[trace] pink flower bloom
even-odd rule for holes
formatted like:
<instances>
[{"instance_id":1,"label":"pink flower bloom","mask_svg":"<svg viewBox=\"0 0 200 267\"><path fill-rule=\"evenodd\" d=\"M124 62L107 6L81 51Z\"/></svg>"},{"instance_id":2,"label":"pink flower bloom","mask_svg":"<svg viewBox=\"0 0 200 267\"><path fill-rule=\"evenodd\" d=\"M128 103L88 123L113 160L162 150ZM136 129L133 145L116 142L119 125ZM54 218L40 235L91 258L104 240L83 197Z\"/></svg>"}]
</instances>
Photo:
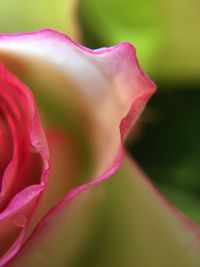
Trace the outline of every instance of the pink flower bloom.
<instances>
[{"instance_id":1,"label":"pink flower bloom","mask_svg":"<svg viewBox=\"0 0 200 267\"><path fill-rule=\"evenodd\" d=\"M68 202L81 191L105 179L115 172L121 162L123 155L122 141L139 116L148 100L155 90L155 86L143 73L138 66L134 48L126 42L111 48L105 48L93 51L76 44L62 34L48 30L38 32L13 35L0 35L0 60L2 64L0 70L0 112L1 137L0 142L2 148L0 165L1 175L1 189L0 240L4 240L0 247L1 258L0 266L2 266L15 255L30 234L30 226L32 231L38 222L38 218L34 217L39 212L39 219L57 202L53 200L51 204L44 204L46 198L51 198L51 190L48 185L49 159L47 143L39 118L37 108L30 89L36 94L41 94L48 98L57 97L60 104L64 105L69 103L68 96L73 102L70 108L79 112L78 119L83 119L86 125L87 135L93 148L94 166L91 172L91 177L87 177L85 183L78 183L78 187L69 190L67 186L62 193L58 192L57 200L62 200L54 210ZM57 128L46 116L48 121L47 133L50 145L57 142L57 147L61 141L60 129L52 136L48 131L49 127ZM50 174L53 183L58 189L66 184L67 180L62 184L55 184L60 182L58 177L54 177ZM53 176L58 176L53 170L54 162L52 162L52 170ZM67 140L65 131L63 135L63 143ZM67 111L64 110L62 116L67 117ZM40 89L41 82L47 88ZM42 212L42 205L47 206ZM56 86L51 91L50 86ZM22 78L22 83L17 76ZM30 86L29 89L23 82Z\"/></svg>"},{"instance_id":2,"label":"pink flower bloom","mask_svg":"<svg viewBox=\"0 0 200 267\"><path fill-rule=\"evenodd\" d=\"M0 35L0 96L0 144L1 148L0 163L1 186L0 203L0 266L3 266L14 257L8 266L30 266L30 259L26 251L32 250L31 263L34 257L38 266L49 266L47 262L48 254L52 249L57 236L52 237L52 243L48 243L48 236L56 229L62 233L63 229L71 228L73 223L65 217L77 218L73 213L74 207L79 206L86 197L80 193L86 191L90 195L90 189L115 173L123 159L123 142L130 129L136 122L150 97L155 91L155 85L147 78L138 65L134 47L128 43L122 43L114 47L91 50L76 44L63 34L48 30L44 30L37 32L12 35ZM73 242L66 244L59 244L55 242L61 254L66 246L73 248ZM63 266L62 257L57 255L52 266ZM63 228L58 226L58 221L64 221ZM94 198L90 197L88 203L92 204ZM83 224L87 217L82 217L83 222L76 222ZM37 105L40 112L41 121L39 118ZM68 241L72 233L68 232ZM77 229L73 233L76 238ZM22 247L22 254L18 253ZM50 151L49 157L48 146Z\"/></svg>"}]
</instances>

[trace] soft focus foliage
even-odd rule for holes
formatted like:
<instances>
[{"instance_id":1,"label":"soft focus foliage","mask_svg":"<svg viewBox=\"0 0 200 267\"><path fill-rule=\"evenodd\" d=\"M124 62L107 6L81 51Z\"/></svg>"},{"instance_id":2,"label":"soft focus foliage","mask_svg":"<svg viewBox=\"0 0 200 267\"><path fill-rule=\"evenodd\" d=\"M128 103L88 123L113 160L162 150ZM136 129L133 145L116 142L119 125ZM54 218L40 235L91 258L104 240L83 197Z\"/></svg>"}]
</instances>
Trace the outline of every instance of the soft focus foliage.
<instances>
[{"instance_id":1,"label":"soft focus foliage","mask_svg":"<svg viewBox=\"0 0 200 267\"><path fill-rule=\"evenodd\" d=\"M142 65L148 70L152 70L155 65L155 54L158 52L163 39L161 32L161 27L160 23L161 19L161 10L155 1L143 0L139 1L121 0L117 1L113 0L109 1L105 0L97 1L99 0L80 0L80 6L82 22L82 26L85 31L85 42L94 46L103 45L108 45L120 42L126 40L135 44ZM95 23L91 23L91 21L95 21Z\"/></svg>"},{"instance_id":2,"label":"soft focus foliage","mask_svg":"<svg viewBox=\"0 0 200 267\"><path fill-rule=\"evenodd\" d=\"M78 39L79 37L79 33L77 17L77 6L78 0L36 0L32 1L22 0L0 0L0 32L17 32L30 31L37 30L43 28L52 28L66 33L73 38Z\"/></svg>"},{"instance_id":3,"label":"soft focus foliage","mask_svg":"<svg viewBox=\"0 0 200 267\"><path fill-rule=\"evenodd\" d=\"M152 100L151 105L151 109L145 116L149 116L148 121L144 122L143 135L137 144L132 144L130 148L135 156L147 171L150 177L154 178L157 184L168 198L200 225L200 183L199 179L200 167L199 163L200 155L200 141L199 143L200 129L199 119L200 113L200 107L199 103L200 95L200 89L185 86L172 90L165 90L156 94Z\"/></svg>"},{"instance_id":4,"label":"soft focus foliage","mask_svg":"<svg viewBox=\"0 0 200 267\"><path fill-rule=\"evenodd\" d=\"M86 42L91 41L95 46L101 44L111 45L123 40L128 40L135 44L138 49L138 53L143 67L157 79L172 79L176 81L185 80L199 80L200 58L199 54L200 40L199 26L200 22L199 12L200 8L200 1L164 0L165 1L154 0L138 0L109 0L81 0L81 5L82 21L87 33ZM95 20L95 24L90 22Z\"/></svg>"}]
</instances>

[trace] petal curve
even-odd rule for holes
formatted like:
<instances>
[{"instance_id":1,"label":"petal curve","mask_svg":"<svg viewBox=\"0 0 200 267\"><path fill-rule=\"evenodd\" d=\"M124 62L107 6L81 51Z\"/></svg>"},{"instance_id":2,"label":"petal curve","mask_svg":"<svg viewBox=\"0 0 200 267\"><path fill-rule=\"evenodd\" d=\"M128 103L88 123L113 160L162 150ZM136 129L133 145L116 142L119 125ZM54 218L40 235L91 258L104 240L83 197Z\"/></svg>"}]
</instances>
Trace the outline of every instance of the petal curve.
<instances>
[{"instance_id":1,"label":"petal curve","mask_svg":"<svg viewBox=\"0 0 200 267\"><path fill-rule=\"evenodd\" d=\"M3 100L0 105L1 110L3 107L5 111L13 108L13 118L19 121L19 125L14 125L16 121L13 121L13 125L16 129L13 134L16 141L14 145L14 154L9 164L4 172L1 191L0 193L2 205L0 215L0 239L5 241L0 243L0 266L3 266L17 252L21 245L26 228L28 227L29 221L36 207L47 182L47 178L49 167L49 163L48 148L44 134L41 127L35 103L32 95L29 89L24 85L2 65L0 65L0 69L1 89L0 94ZM42 162L41 171L37 172L33 172L33 169L30 169L30 162L34 159L28 155L32 155L33 151L40 157ZM19 161L20 156L28 156L28 160ZM18 140L19 136L17 134L22 130L22 140ZM32 177L32 171L35 176L38 174L40 176L38 177ZM23 145L27 149L24 151ZM11 102L12 106L8 106ZM10 97L10 103L8 102Z\"/></svg>"},{"instance_id":2,"label":"petal curve","mask_svg":"<svg viewBox=\"0 0 200 267\"><path fill-rule=\"evenodd\" d=\"M38 31L40 32L14 35L0 35L0 59L4 64L21 78L32 90L39 102L38 95L42 94L44 98L51 98L54 110L63 108L63 125L68 124L66 119L69 110L75 113L78 123L83 127L87 134L88 141L92 149L92 153L94 164L90 176L65 195L60 196L61 201L53 210L55 211L66 205L78 194L82 191L104 180L113 174L119 166L123 157L123 141L129 130L133 126L143 110L148 100L155 91L155 84L148 79L141 70L138 64L134 47L128 43L123 43L113 47L99 49L94 51L83 47L75 43L63 34L48 30ZM53 124L52 120L49 124ZM43 214L49 210L45 210ZM32 226L33 230L35 225Z\"/></svg>"},{"instance_id":3,"label":"petal curve","mask_svg":"<svg viewBox=\"0 0 200 267\"><path fill-rule=\"evenodd\" d=\"M136 164L131 162L127 155L118 171L109 180L95 186L77 195L75 199L70 204L66 204L46 216L33 234L30 240L25 245L17 256L8 266L11 267L40 266L49 267L58 266L62 267L67 266L73 267L78 266L99 267L103 266L108 267L113 266L122 267L126 266L149 267L198 267L200 263L199 238L199 228L192 224L167 203L155 189L153 185L148 181Z\"/></svg>"},{"instance_id":4,"label":"petal curve","mask_svg":"<svg viewBox=\"0 0 200 267\"><path fill-rule=\"evenodd\" d=\"M64 115L63 124L67 124L66 117L70 110L78 115L78 121L82 128L86 128L87 135L93 140L88 139L93 149L92 153L96 163L92 176L97 177L104 170L110 167L113 163L112 159L120 154L119 148L121 144L119 129L120 124L123 119L121 127L123 135L127 134L128 129L136 120L140 114L148 100L155 91L155 86L142 72L138 64L134 47L128 43L123 43L113 47L93 50L80 46L63 34L50 30L43 30L38 32L10 35L0 35L0 60L9 68L15 72L33 91L38 100L37 95L42 94L46 98L54 98L53 102L55 110L62 105ZM40 84L44 85L41 90ZM109 154L107 150L109 144Z\"/></svg>"}]
</instances>

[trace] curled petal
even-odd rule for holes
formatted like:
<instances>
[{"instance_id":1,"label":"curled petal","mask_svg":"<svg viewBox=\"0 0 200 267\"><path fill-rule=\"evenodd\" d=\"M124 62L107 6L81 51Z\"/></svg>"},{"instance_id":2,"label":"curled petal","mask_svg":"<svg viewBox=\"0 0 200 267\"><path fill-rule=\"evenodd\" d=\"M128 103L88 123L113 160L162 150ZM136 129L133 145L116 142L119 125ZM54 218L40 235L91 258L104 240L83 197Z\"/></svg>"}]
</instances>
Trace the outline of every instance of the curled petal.
<instances>
[{"instance_id":1,"label":"curled petal","mask_svg":"<svg viewBox=\"0 0 200 267\"><path fill-rule=\"evenodd\" d=\"M43 200L39 206L32 224L28 232L31 233L38 221L57 201L62 200L54 209L59 209L73 199L78 193L111 176L118 168L123 157L123 141L129 130L133 126L143 110L148 100L155 91L155 86L142 72L138 64L134 47L128 43L122 43L114 47L99 49L94 51L78 45L64 35L50 30L44 30L39 32L13 35L0 35L0 61L21 78L32 90L45 114L47 125L52 125L63 131L67 131L70 137L78 148L78 152L82 150L81 143L87 143L93 162L89 175L73 183L78 186L68 192L67 182L63 185L66 189L59 193L60 187L55 187L54 197L51 198L51 206L48 202L52 186L47 187ZM56 174L52 178L51 185L63 179L57 179ZM79 160L84 163L85 152ZM78 135L81 129L84 134ZM53 110L52 116L47 116ZM51 168L54 169L54 161ZM69 121L71 116L73 120Z\"/></svg>"},{"instance_id":2,"label":"curled petal","mask_svg":"<svg viewBox=\"0 0 200 267\"><path fill-rule=\"evenodd\" d=\"M169 205L160 195L146 178L136 164L131 162L131 160L126 156L122 164L117 172L108 180L86 190L77 195L75 199L70 203L66 203L54 210L45 217L31 237L14 260L7 266L11 267L42 266L44 267L55 266L63 267L68 266L72 267L77 266L99 267L103 266L108 267L113 266L122 267L127 266L150 267L159 267L163 266L178 267L198 267L200 263L199 242L199 228L194 225L186 218Z\"/></svg>"},{"instance_id":3,"label":"curled petal","mask_svg":"<svg viewBox=\"0 0 200 267\"><path fill-rule=\"evenodd\" d=\"M79 46L64 35L50 30L43 30L38 32L13 35L0 35L0 60L24 80L31 88L39 101L44 99L43 106L44 109L46 99L53 104L49 106L47 112L52 107L57 117L63 117L62 124L68 127L70 132L78 126L70 127L69 123L67 119L70 113L77 114L74 120L78 120L79 126L78 131L82 127L86 132L85 138L88 138L88 143L92 148L92 156L94 163L94 169L91 174L95 179L106 170L112 166L114 161L118 160L121 156L121 138L127 134L128 130L136 121L148 100L155 91L155 86L143 73L138 65L134 47L127 43L123 43L114 47L92 50ZM77 135L74 131L71 135ZM76 143L80 142L77 137ZM62 111L58 109L62 106Z\"/></svg>"},{"instance_id":4,"label":"curled petal","mask_svg":"<svg viewBox=\"0 0 200 267\"><path fill-rule=\"evenodd\" d=\"M45 137L41 127L35 104L31 93L28 88L24 85L2 65L0 67L0 109L1 115L4 119L4 123L11 132L7 137L9 139L13 139L12 143L11 156L4 170L2 170L2 176L0 196L0 239L5 241L0 243L0 266L3 266L16 252L21 246L24 234L30 219L36 207L40 196L46 185L49 165L48 156L48 149ZM3 136L4 140L7 136ZM1 153L5 152L1 150Z\"/></svg>"}]
</instances>

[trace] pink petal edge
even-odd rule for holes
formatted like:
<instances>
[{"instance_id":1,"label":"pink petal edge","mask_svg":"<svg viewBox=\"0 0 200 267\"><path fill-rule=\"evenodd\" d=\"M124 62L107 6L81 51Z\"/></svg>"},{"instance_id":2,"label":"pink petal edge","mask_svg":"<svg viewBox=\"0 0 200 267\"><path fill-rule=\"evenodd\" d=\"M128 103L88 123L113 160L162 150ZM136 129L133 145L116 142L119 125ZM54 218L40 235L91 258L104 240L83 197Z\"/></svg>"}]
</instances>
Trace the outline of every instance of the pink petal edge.
<instances>
[{"instance_id":1,"label":"pink petal edge","mask_svg":"<svg viewBox=\"0 0 200 267\"><path fill-rule=\"evenodd\" d=\"M33 214L39 200L47 182L47 178L49 170L49 164L50 166L48 147L44 133L40 123L36 105L32 94L30 90L16 77L11 73L8 70L4 69L12 80L12 83L16 85L19 90L22 90L26 97L32 114L31 121L32 119L32 128L30 134L31 143L34 148L41 156L44 164L42 173L41 178L41 184L29 186L17 194L15 196L10 202L4 211L0 215L0 221L12 220L17 214L23 215L23 211L26 210L27 205L32 205L32 211L27 213L29 218L25 218L24 225L18 227L21 227L21 231L14 243L6 253L0 260L0 267L5 265L17 252L20 248L23 240L24 235L30 219Z\"/></svg>"},{"instance_id":2,"label":"pink petal edge","mask_svg":"<svg viewBox=\"0 0 200 267\"><path fill-rule=\"evenodd\" d=\"M123 61L132 61L133 68L137 70L140 82L141 82L142 86L146 87L137 98L133 100L132 104L128 113L127 116L122 119L119 127L121 139L121 144L118 150L118 154L109 168L97 178L91 182L84 184L69 191L64 198L64 199L49 211L38 225L32 234L30 238L37 233L45 222L48 221L49 217L53 216L56 211L61 208L68 203L77 195L82 191L88 188L101 182L111 176L118 168L123 158L124 154L123 141L128 132L138 118L140 114L143 110L146 104L156 89L156 85L146 76L140 68L136 56L136 52L134 47L130 44L126 42L117 45L112 47L106 48L101 48L96 50L92 50L84 47L76 43L64 34L56 32L52 30L47 29L36 32L30 33L24 33L9 35L11 34L4 34L0 36L0 39L8 39L13 40L13 38L18 37L26 39L28 37L33 36L49 38L50 37L58 41L67 42L76 47L92 55L102 55L107 54L115 60L115 57L118 58L120 53ZM27 241L24 245L25 245L29 242Z\"/></svg>"},{"instance_id":3,"label":"pink petal edge","mask_svg":"<svg viewBox=\"0 0 200 267\"><path fill-rule=\"evenodd\" d=\"M6 34L0 35L0 39L11 39L11 41L13 37L20 37L25 38L29 36L39 36L52 37L60 40L65 42L69 42L73 45L79 48L88 53L96 55L100 55L104 54L111 53L119 49L126 50L130 51L134 56L133 63L133 67L136 64L142 82L149 86L149 91L145 92L140 96L133 102L128 114L121 122L120 126L121 142L121 146L119 149L118 154L114 160L112 165L101 175L93 181L73 189L69 191L63 200L50 210L38 225L31 236L37 235L42 227L49 218L55 214L57 210L61 208L65 205L81 192L94 185L97 184L106 179L114 173L118 168L122 160L124 154L123 141L133 123L137 118L139 114L135 114L135 105L145 105L155 90L155 84L149 80L147 76L143 73L139 66L136 58L135 51L134 47L127 43L122 43L113 47L107 48L103 48L95 50L91 50L75 43L69 38L63 34L50 30L40 30L42 31L31 33L12 34L14 35ZM167 206L184 225L188 226L188 228L193 230L199 234L199 227L196 225L187 217L175 208L159 193L151 182L143 175L145 180L156 192L159 196L161 201ZM142 172L138 166L138 170L140 173ZM24 244L28 244L28 241Z\"/></svg>"},{"instance_id":4,"label":"pink petal edge","mask_svg":"<svg viewBox=\"0 0 200 267\"><path fill-rule=\"evenodd\" d=\"M141 69L138 62L136 55L136 51L134 47L129 42L124 42L112 47L104 48L93 50L76 43L64 34L50 29L44 29L34 32L19 33L9 34L0 34L0 41L5 40L15 41L15 38L23 38L25 39L31 37L36 37L40 39L44 38L56 41L66 42L73 46L77 47L81 50L94 55L102 55L107 54L115 60L115 58L121 57L123 61L131 61L133 68L137 69L138 74L141 85L146 87L141 93L133 102L127 115L122 120L120 124L121 147L119 149L118 154L114 160L111 166L101 175L93 181L71 190L67 195L63 201L65 202L71 199L75 195L79 192L93 185L98 183L112 175L116 170L118 168L123 157L124 150L123 147L123 141L127 134L130 129L136 121L143 110L146 104L150 98L156 90L156 86Z\"/></svg>"}]
</instances>

